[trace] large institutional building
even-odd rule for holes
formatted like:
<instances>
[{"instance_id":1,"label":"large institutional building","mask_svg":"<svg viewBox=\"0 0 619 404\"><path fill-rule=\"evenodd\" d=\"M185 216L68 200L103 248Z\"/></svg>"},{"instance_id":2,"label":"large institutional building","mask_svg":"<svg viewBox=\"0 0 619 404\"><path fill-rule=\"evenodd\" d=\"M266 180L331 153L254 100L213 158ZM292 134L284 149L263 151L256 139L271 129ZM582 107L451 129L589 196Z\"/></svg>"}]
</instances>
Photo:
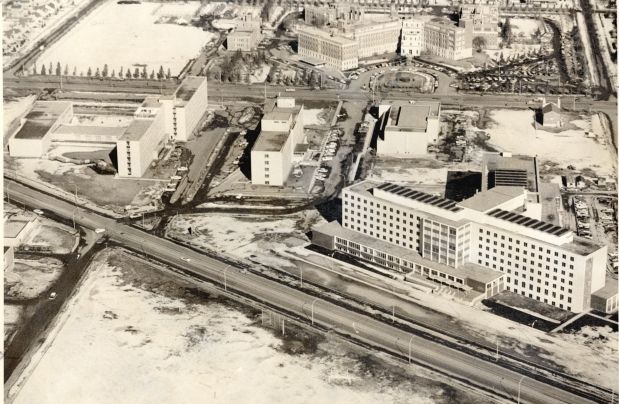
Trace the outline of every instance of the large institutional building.
<instances>
[{"instance_id":1,"label":"large institutional building","mask_svg":"<svg viewBox=\"0 0 619 404\"><path fill-rule=\"evenodd\" d=\"M261 131L251 151L251 179L253 185L283 186L293 167L293 159L296 146L304 141L305 137L302 116L303 106L296 106L294 98L279 97L276 103L265 108L265 113L261 121Z\"/></svg>"},{"instance_id":2,"label":"large institutional building","mask_svg":"<svg viewBox=\"0 0 619 404\"><path fill-rule=\"evenodd\" d=\"M425 21L414 18L402 20L402 38L400 52L401 56L413 57L418 56L425 52L447 59L456 60L467 58L472 56L473 25L469 24L461 27L455 25L448 20L444 19Z\"/></svg>"},{"instance_id":3,"label":"large institutional building","mask_svg":"<svg viewBox=\"0 0 619 404\"><path fill-rule=\"evenodd\" d=\"M117 149L118 165L118 176L123 177L142 177L152 161L156 159L167 141L188 141L195 132L206 111L207 105L207 82L205 77L188 76L171 96L148 96L134 113L132 122L126 127L113 127L78 125L70 124L73 117L73 106L71 102L59 101L37 101L31 110L22 121L20 127L9 140L9 152L12 157L25 157L40 158L46 155L53 142L59 143L115 145Z\"/></svg>"},{"instance_id":4,"label":"large institutional building","mask_svg":"<svg viewBox=\"0 0 619 404\"><path fill-rule=\"evenodd\" d=\"M463 3L460 9L458 26L463 27L472 26L472 33L473 37L480 37L485 38L486 48L495 49L499 46L499 2L491 3L485 2L484 4L474 0L471 2Z\"/></svg>"},{"instance_id":5,"label":"large institutional building","mask_svg":"<svg viewBox=\"0 0 619 404\"><path fill-rule=\"evenodd\" d=\"M401 28L400 20L387 19L383 21L361 22L350 24L339 23L337 27L324 29L308 26L298 27L298 52L301 58L311 58L323 62L329 67L340 70L346 70L358 68L359 59L383 54L396 52L400 36Z\"/></svg>"},{"instance_id":6,"label":"large institutional building","mask_svg":"<svg viewBox=\"0 0 619 404\"><path fill-rule=\"evenodd\" d=\"M261 40L261 24L259 20L255 18L251 13L246 13L241 19L232 33L229 34L226 39L227 43L227 50L234 51L238 50L246 52L256 50L258 45Z\"/></svg>"},{"instance_id":7,"label":"large institutional building","mask_svg":"<svg viewBox=\"0 0 619 404\"><path fill-rule=\"evenodd\" d=\"M436 102L424 103L418 102L413 105L406 103L379 104L379 136L377 140L377 154L395 156L425 155L429 144L436 142L440 131L440 103Z\"/></svg>"},{"instance_id":8,"label":"large institutional building","mask_svg":"<svg viewBox=\"0 0 619 404\"><path fill-rule=\"evenodd\" d=\"M407 280L429 280L467 292L477 293L484 297L489 297L505 289L572 312L580 312L593 308L604 311L614 310L617 306L617 292L608 293L605 283L607 248L575 236L572 231L530 217L527 207L527 190L521 187L507 186L496 186L461 202L456 202L395 184L365 181L343 189L342 224L333 222L313 228L313 243L348 254L406 274Z\"/></svg>"}]
</instances>

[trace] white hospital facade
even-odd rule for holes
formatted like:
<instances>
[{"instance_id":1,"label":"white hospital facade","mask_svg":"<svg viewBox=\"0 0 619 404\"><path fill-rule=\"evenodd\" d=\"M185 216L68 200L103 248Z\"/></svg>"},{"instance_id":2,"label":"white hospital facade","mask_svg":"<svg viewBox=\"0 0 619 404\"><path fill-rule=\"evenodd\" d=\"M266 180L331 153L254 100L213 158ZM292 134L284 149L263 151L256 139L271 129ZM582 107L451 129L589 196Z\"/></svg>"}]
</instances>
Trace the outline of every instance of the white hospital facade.
<instances>
[{"instance_id":1,"label":"white hospital facade","mask_svg":"<svg viewBox=\"0 0 619 404\"><path fill-rule=\"evenodd\" d=\"M575 236L572 231L536 219L527 212L527 190L520 187L499 186L480 193L462 202L456 202L394 184L365 181L344 189L342 199L342 224L332 222L313 229L313 239L315 244L354 256L406 274L410 277L434 281L464 291L475 291L488 298L504 289L573 312L585 311L592 307L604 311L617 307L617 293L608 296L605 292L607 248Z\"/></svg>"}]
</instances>

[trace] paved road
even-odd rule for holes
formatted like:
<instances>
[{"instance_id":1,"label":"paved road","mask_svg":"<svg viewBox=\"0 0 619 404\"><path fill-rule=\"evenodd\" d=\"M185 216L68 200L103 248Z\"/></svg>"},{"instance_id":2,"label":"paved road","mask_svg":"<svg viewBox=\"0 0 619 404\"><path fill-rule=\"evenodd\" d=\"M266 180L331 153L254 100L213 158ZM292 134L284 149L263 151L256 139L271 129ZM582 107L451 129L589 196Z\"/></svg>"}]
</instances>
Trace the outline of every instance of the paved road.
<instances>
[{"instance_id":1,"label":"paved road","mask_svg":"<svg viewBox=\"0 0 619 404\"><path fill-rule=\"evenodd\" d=\"M348 336L358 341L379 348L401 357L409 356L413 361L418 362L483 389L489 390L503 397L516 401L520 382L522 402L543 403L588 403L592 401L504 368L497 364L480 359L410 334L402 330L297 290L250 273L243 273L221 261L209 257L165 239L157 237L88 211L80 210L76 218L80 225L91 228L105 228L109 237L125 246L192 273L226 285L251 297L255 300L275 306L327 328ZM71 217L76 208L71 204L5 179L11 183L11 197L29 205L48 210L65 217Z\"/></svg>"}]
</instances>

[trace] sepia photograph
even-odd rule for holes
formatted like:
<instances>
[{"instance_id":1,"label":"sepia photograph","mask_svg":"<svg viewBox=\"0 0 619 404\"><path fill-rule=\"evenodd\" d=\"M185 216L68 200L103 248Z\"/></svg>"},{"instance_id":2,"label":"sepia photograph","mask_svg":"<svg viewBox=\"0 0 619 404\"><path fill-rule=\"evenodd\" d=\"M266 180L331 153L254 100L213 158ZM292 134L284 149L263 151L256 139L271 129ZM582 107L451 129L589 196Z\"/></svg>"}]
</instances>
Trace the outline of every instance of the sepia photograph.
<instances>
[{"instance_id":1,"label":"sepia photograph","mask_svg":"<svg viewBox=\"0 0 619 404\"><path fill-rule=\"evenodd\" d=\"M617 0L0 0L3 56L3 251L4 404L568 404L619 403L619 320L617 38Z\"/></svg>"}]
</instances>

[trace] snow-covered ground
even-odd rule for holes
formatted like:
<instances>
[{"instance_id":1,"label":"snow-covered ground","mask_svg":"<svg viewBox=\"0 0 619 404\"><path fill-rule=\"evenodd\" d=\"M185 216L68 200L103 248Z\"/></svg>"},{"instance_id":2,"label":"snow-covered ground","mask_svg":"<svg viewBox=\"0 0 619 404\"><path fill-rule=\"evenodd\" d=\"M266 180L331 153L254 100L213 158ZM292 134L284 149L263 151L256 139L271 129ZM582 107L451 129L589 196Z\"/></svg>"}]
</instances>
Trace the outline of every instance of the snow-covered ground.
<instances>
[{"instance_id":1,"label":"snow-covered ground","mask_svg":"<svg viewBox=\"0 0 619 404\"><path fill-rule=\"evenodd\" d=\"M178 215L171 220L167 228L167 236L189 242L194 245L214 249L218 251L223 249L226 253L241 259L251 259L267 265L272 265L280 267L290 265L287 261L273 254L273 250L280 250L306 244L310 241L304 233L310 230L311 226L322 220L318 212L309 210L300 213L279 216L278 218L272 217L259 218L254 215L230 215L210 214ZM191 226L192 232L191 236L188 230Z\"/></svg>"},{"instance_id":2,"label":"snow-covered ground","mask_svg":"<svg viewBox=\"0 0 619 404\"><path fill-rule=\"evenodd\" d=\"M3 311L4 315L4 335L5 347L10 340L11 340L14 333L21 323L24 310L24 306L5 303Z\"/></svg>"},{"instance_id":3,"label":"snow-covered ground","mask_svg":"<svg viewBox=\"0 0 619 404\"><path fill-rule=\"evenodd\" d=\"M325 110L321 109L305 109L304 107L303 114L303 119L304 125L312 125L319 126L327 124L325 117Z\"/></svg>"},{"instance_id":4,"label":"snow-covered ground","mask_svg":"<svg viewBox=\"0 0 619 404\"><path fill-rule=\"evenodd\" d=\"M196 56L204 45L215 38L214 34L193 26L163 23L157 23L161 18L182 17L195 13L200 6L200 2L162 4L143 2L139 4L119 4L113 0L98 8L68 33L59 41L48 48L37 61L38 70L42 64L48 66L51 61L53 69L59 61L63 69L67 64L70 72L77 66L77 72L86 74L89 67L94 71L108 63L110 72L114 68L118 74L121 68L134 70L136 66L141 69L144 64L149 73L153 70L157 72L161 65L165 70L170 69L172 75L176 75L185 66L189 59Z\"/></svg>"},{"instance_id":5,"label":"snow-covered ground","mask_svg":"<svg viewBox=\"0 0 619 404\"><path fill-rule=\"evenodd\" d=\"M3 115L2 119L3 125L3 136L9 136L8 129L17 129L17 122L13 123L24 116L29 111L36 98L35 94L26 97L22 97L12 100L3 102Z\"/></svg>"},{"instance_id":6,"label":"snow-covered ground","mask_svg":"<svg viewBox=\"0 0 619 404\"><path fill-rule=\"evenodd\" d=\"M527 357L533 352L548 363L553 363L580 378L606 386L613 386L614 376L607 371L609 366L616 367L619 363L609 363L609 358L617 358L617 345L619 334L600 330L606 339L594 337L597 330L580 332L576 334L549 334L495 315L488 311L462 303L449 297L414 290L407 292L412 300L420 305L444 314L440 324L449 326L455 333L461 330L492 345L499 338L502 349L508 348ZM253 215L234 215L208 214L180 215L174 218L168 226L167 236L177 238L196 247L220 251L236 258L276 268L284 272L295 272L297 265L290 256L306 257L315 256L325 258L303 248L309 241L305 234L313 225L325 222L316 212L309 210L302 213L269 218L263 218ZM324 282L335 288L340 279L325 278ZM418 306L410 312L416 316L424 316ZM353 290L347 285L342 288L349 293ZM192 236L188 232L188 227L192 228ZM321 277L327 276L326 272L321 272Z\"/></svg>"},{"instance_id":7,"label":"snow-covered ground","mask_svg":"<svg viewBox=\"0 0 619 404\"><path fill-rule=\"evenodd\" d=\"M157 275L157 269L126 257L107 260L105 252L99 256L77 294L69 303L56 327L7 396L17 404L78 403L83 404L107 402L136 404L145 403L298 403L405 403L490 402L485 398L444 383L442 376L414 367L407 369L371 356L347 345L302 332L281 339L278 331L261 327L259 318L216 300L211 300L175 285L166 277ZM60 369L63 377L51 382ZM303 343L318 339L314 344Z\"/></svg>"},{"instance_id":8,"label":"snow-covered ground","mask_svg":"<svg viewBox=\"0 0 619 404\"><path fill-rule=\"evenodd\" d=\"M517 36L521 33L523 33L527 39L539 28L541 30L542 28L539 19L527 18L511 18L510 22L512 29L513 34Z\"/></svg>"},{"instance_id":9,"label":"snow-covered ground","mask_svg":"<svg viewBox=\"0 0 619 404\"><path fill-rule=\"evenodd\" d=\"M22 244L33 247L43 248L54 254L70 254L77 246L79 240L77 234L72 228L50 220L43 220L41 225L37 226Z\"/></svg>"},{"instance_id":10,"label":"snow-covered ground","mask_svg":"<svg viewBox=\"0 0 619 404\"><path fill-rule=\"evenodd\" d=\"M494 122L486 130L490 137L488 143L498 149L518 154L536 155L541 160L550 160L564 166L573 165L579 169L590 168L600 175L609 175L615 172L615 164L607 147L589 137L585 137L585 131L591 131L591 123L590 118L574 120L569 123L577 127L555 133L547 132L540 129L535 130L532 111L526 110L492 110L491 117Z\"/></svg>"},{"instance_id":11,"label":"snow-covered ground","mask_svg":"<svg viewBox=\"0 0 619 404\"><path fill-rule=\"evenodd\" d=\"M53 258L42 258L38 259L15 259L15 264L13 270L5 272L4 277L5 298L24 300L35 298L39 296L48 289L51 285L60 275L63 269L63 265L60 260Z\"/></svg>"},{"instance_id":12,"label":"snow-covered ground","mask_svg":"<svg viewBox=\"0 0 619 404\"><path fill-rule=\"evenodd\" d=\"M252 72L250 76L250 83L264 83L269 73L270 69L270 65L266 64L264 64L258 69Z\"/></svg>"}]
</instances>

